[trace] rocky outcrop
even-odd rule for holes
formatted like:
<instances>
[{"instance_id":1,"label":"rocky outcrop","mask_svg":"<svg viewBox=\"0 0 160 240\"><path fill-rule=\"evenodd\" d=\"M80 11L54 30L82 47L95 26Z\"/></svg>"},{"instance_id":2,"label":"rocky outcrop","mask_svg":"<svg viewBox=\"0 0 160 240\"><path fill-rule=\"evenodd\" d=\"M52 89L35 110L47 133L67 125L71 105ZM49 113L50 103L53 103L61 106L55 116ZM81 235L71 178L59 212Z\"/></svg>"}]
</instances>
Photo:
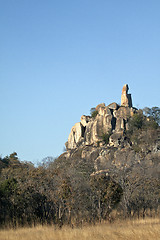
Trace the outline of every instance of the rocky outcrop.
<instances>
[{"instance_id":1,"label":"rocky outcrop","mask_svg":"<svg viewBox=\"0 0 160 240\"><path fill-rule=\"evenodd\" d=\"M80 144L84 143L85 137L86 126L87 126L91 119L91 117L89 116L82 115L81 118L81 122L77 123L72 127L71 132L69 135L68 140L68 142L66 144L66 148L69 149L73 149L80 145Z\"/></svg>"},{"instance_id":2,"label":"rocky outcrop","mask_svg":"<svg viewBox=\"0 0 160 240\"><path fill-rule=\"evenodd\" d=\"M107 106L103 103L99 104L95 109L91 109L91 116L82 115L80 122L75 124L72 128L66 145L67 149L54 163L59 173L63 169L62 173L65 177L67 179L71 180L71 186L76 187L76 191L88 191L89 187L93 187L92 183L96 182L98 194L104 190L102 180L108 181L108 179L113 179L114 183L119 183L123 191L123 195L121 199L121 204L118 205L118 210L121 207L126 208L125 213L129 209L128 213L133 212L133 216L135 216L135 207L139 201L140 203L137 208L138 214L139 216L140 207L142 206L143 213L147 206L152 209L151 202L156 210L158 209L158 202L160 171L160 130L158 125L156 128L148 123L149 119L143 113L132 106L131 97L128 93L128 85L124 85L122 93L122 101L120 106L114 102ZM141 127L137 124L137 120L143 121ZM129 121L132 116L135 117ZM84 194L77 194L79 196ZM100 182L96 181L100 179Z\"/></svg>"},{"instance_id":3,"label":"rocky outcrop","mask_svg":"<svg viewBox=\"0 0 160 240\"><path fill-rule=\"evenodd\" d=\"M128 84L125 84L123 87L122 91L121 100L121 106L130 107L132 107L132 101L131 94L128 94L128 90L129 90Z\"/></svg>"},{"instance_id":4,"label":"rocky outcrop","mask_svg":"<svg viewBox=\"0 0 160 240\"><path fill-rule=\"evenodd\" d=\"M73 149L69 149L58 158L63 159L62 163L68 160L74 164L83 164L88 165L91 167L87 170L94 174L98 172L105 172L110 174L113 169L122 170L126 171L126 169L129 169L134 166L136 170L141 166L151 175L159 177L160 175L160 150L156 149L155 152L155 143L152 143L149 147L149 149L144 151L142 148L139 152L135 151L132 146L128 145L128 142L124 137L123 142L125 146L119 145L121 146L96 146L86 145L82 146L82 145L78 147Z\"/></svg>"},{"instance_id":5,"label":"rocky outcrop","mask_svg":"<svg viewBox=\"0 0 160 240\"><path fill-rule=\"evenodd\" d=\"M131 96L128 92L128 86L129 85L125 84L122 91L121 106L114 102L106 106L105 103L100 104L94 109L97 113L95 118L88 116L82 115L80 122L75 124L72 128L68 138L68 142L66 144L66 149L73 149L82 145L91 145L96 146L101 143L101 145L105 144L104 140L104 136L107 136L107 134L110 134L110 138L108 144L111 146L117 146L120 142L120 140L123 136L124 131L128 130L128 121L131 116L138 110L132 107L132 103Z\"/></svg>"}]
</instances>

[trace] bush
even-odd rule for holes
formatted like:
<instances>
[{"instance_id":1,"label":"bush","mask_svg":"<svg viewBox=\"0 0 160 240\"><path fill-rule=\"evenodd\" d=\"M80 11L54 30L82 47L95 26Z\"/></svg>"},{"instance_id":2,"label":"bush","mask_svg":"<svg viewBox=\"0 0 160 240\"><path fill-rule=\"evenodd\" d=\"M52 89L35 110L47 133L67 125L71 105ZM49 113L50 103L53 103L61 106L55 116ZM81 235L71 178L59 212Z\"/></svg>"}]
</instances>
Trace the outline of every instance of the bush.
<instances>
[{"instance_id":1,"label":"bush","mask_svg":"<svg viewBox=\"0 0 160 240\"><path fill-rule=\"evenodd\" d=\"M144 123L144 117L142 113L140 112L135 114L134 114L132 118L130 119L129 124L129 129L132 130L137 129L141 129Z\"/></svg>"},{"instance_id":2,"label":"bush","mask_svg":"<svg viewBox=\"0 0 160 240\"><path fill-rule=\"evenodd\" d=\"M102 135L102 139L105 143L106 144L110 143L109 142L109 137L111 136L112 132L111 128L108 132L109 133L103 133Z\"/></svg>"},{"instance_id":3,"label":"bush","mask_svg":"<svg viewBox=\"0 0 160 240\"><path fill-rule=\"evenodd\" d=\"M143 114L142 110L139 110L138 113L134 114L133 117L130 118L129 123L129 128L128 132L131 136L135 131L140 130L156 129L158 128L158 124L154 118L152 117L147 117L147 116Z\"/></svg>"},{"instance_id":4,"label":"bush","mask_svg":"<svg viewBox=\"0 0 160 240\"><path fill-rule=\"evenodd\" d=\"M97 116L98 112L95 108L91 108L90 113L91 113L91 117L94 118Z\"/></svg>"}]
</instances>

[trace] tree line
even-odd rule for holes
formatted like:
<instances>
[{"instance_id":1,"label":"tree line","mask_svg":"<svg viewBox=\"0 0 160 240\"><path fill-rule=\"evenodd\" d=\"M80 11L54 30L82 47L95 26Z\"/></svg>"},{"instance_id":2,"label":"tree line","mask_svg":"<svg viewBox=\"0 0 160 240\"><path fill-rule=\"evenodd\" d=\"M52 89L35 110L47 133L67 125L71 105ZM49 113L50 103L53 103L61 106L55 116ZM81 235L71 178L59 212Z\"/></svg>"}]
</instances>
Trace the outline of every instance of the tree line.
<instances>
[{"instance_id":1,"label":"tree line","mask_svg":"<svg viewBox=\"0 0 160 240\"><path fill-rule=\"evenodd\" d=\"M113 179L105 174L90 176L91 170L85 163L76 163L79 165L69 169L66 169L67 165L72 164L68 162L64 163L65 168L58 166L60 162L55 160L48 163L43 163L42 166L35 167L30 163L25 163L18 160L17 153L12 153L11 155L0 159L1 166L0 183L0 222L1 226L18 226L42 224L56 224L61 227L64 224L70 224L75 223L79 225L83 222L94 222L102 219L106 219L111 211L119 202L122 195L122 189L120 185L116 183Z\"/></svg>"},{"instance_id":2,"label":"tree line","mask_svg":"<svg viewBox=\"0 0 160 240\"><path fill-rule=\"evenodd\" d=\"M160 161L157 146L156 153L152 154L151 146L154 146L160 133L159 120L160 113L159 109L150 109L146 108L146 112L140 111L130 119L129 126L129 130L125 133L125 137L131 140L132 149L123 151L117 158L121 163L121 168L115 165L111 165L109 161L104 163L103 169L109 169L95 172L94 165L94 159L85 159L81 157L81 153L82 149L77 149L70 158L66 158L63 154L58 158L47 157L36 167L30 162L20 161L16 152L0 159L0 227L10 226L14 227L27 225L32 226L38 224L54 224L60 227L65 224L81 226L85 223L94 223L98 221L107 220L112 221L114 218L112 213L115 212L117 217L145 217L148 213L150 216L159 214L160 202L160 176L159 167ZM142 161L136 161L137 156Z\"/></svg>"}]
</instances>

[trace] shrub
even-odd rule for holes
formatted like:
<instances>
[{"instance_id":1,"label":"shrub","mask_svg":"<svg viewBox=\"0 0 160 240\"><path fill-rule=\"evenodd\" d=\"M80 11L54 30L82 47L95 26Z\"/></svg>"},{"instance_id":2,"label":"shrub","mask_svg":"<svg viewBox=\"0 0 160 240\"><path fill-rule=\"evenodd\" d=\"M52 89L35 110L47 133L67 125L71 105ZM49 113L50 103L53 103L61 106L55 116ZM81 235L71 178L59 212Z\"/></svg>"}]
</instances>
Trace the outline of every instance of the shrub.
<instances>
[{"instance_id":1,"label":"shrub","mask_svg":"<svg viewBox=\"0 0 160 240\"><path fill-rule=\"evenodd\" d=\"M112 132L111 128L108 132L109 133L103 133L101 137L102 137L102 139L105 143L106 144L110 143L109 142L109 137L111 136Z\"/></svg>"},{"instance_id":2,"label":"shrub","mask_svg":"<svg viewBox=\"0 0 160 240\"><path fill-rule=\"evenodd\" d=\"M98 112L95 108L91 108L90 113L91 113L91 117L94 118L97 116Z\"/></svg>"},{"instance_id":3,"label":"shrub","mask_svg":"<svg viewBox=\"0 0 160 240\"><path fill-rule=\"evenodd\" d=\"M144 117L142 113L140 112L135 114L134 114L132 118L130 119L129 124L129 128L134 130L135 129L141 129L143 125L144 121Z\"/></svg>"}]
</instances>

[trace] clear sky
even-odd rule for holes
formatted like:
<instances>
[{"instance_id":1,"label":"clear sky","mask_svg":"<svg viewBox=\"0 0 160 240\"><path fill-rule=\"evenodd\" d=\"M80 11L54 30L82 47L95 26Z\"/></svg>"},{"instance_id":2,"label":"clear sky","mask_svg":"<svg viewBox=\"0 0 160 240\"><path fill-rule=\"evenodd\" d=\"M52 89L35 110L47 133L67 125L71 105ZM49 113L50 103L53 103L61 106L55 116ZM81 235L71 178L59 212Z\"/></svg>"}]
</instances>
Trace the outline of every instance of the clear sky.
<instances>
[{"instance_id":1,"label":"clear sky","mask_svg":"<svg viewBox=\"0 0 160 240\"><path fill-rule=\"evenodd\" d=\"M128 84L132 95L133 105L138 108L160 106L160 0L136 0L132 1L126 0L0 0L0 153L2 157L16 151L20 159L35 163L48 156L56 157L62 153L72 126L80 120L81 115L90 113L90 109L103 102L107 105L114 101L120 104L121 93L124 83Z\"/></svg>"}]
</instances>

